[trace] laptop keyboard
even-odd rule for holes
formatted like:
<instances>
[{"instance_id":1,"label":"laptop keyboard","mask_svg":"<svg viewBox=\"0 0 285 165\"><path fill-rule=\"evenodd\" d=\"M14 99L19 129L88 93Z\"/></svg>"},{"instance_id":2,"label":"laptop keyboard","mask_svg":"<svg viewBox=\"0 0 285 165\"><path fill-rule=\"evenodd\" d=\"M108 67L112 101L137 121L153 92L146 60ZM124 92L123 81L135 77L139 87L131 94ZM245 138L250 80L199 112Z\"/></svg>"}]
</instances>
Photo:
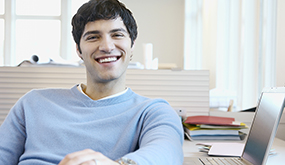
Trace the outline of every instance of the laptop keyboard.
<instances>
[{"instance_id":1,"label":"laptop keyboard","mask_svg":"<svg viewBox=\"0 0 285 165\"><path fill-rule=\"evenodd\" d=\"M252 165L248 163L247 162L242 160L243 159L237 158L217 158L209 157L211 158L205 157L207 158L200 158L201 161L206 165Z\"/></svg>"}]
</instances>

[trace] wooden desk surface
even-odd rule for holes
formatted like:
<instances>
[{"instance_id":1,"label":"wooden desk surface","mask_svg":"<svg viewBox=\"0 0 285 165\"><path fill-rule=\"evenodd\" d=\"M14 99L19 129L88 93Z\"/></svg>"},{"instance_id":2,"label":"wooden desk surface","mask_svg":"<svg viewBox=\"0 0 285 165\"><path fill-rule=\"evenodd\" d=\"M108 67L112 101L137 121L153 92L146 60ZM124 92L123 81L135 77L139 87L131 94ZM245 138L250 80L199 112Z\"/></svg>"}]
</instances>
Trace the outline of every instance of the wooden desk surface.
<instances>
[{"instance_id":1,"label":"wooden desk surface","mask_svg":"<svg viewBox=\"0 0 285 165\"><path fill-rule=\"evenodd\" d=\"M275 138L272 146L272 150L273 148L277 154L269 156L267 161L267 165L283 165L285 161L285 141L281 140L282 139ZM208 156L207 153L201 152L199 152L199 150L197 146L195 145L199 142L212 142L210 141L193 141L185 140L183 146L184 157L206 157Z\"/></svg>"}]
</instances>

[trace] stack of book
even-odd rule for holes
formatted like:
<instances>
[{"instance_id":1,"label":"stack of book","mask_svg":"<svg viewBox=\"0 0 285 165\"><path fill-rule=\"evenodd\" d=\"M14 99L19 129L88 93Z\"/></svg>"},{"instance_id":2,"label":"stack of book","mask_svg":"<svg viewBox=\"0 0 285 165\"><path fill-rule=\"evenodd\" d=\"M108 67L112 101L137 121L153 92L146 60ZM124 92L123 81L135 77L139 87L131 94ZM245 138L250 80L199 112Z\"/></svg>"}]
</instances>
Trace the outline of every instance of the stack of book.
<instances>
[{"instance_id":1,"label":"stack of book","mask_svg":"<svg viewBox=\"0 0 285 165\"><path fill-rule=\"evenodd\" d=\"M247 129L247 128L246 124L240 122L236 122L234 118L227 117L205 116L189 116L183 122L185 133L186 136L191 140L241 140L244 135L245 134L240 131L242 129Z\"/></svg>"}]
</instances>

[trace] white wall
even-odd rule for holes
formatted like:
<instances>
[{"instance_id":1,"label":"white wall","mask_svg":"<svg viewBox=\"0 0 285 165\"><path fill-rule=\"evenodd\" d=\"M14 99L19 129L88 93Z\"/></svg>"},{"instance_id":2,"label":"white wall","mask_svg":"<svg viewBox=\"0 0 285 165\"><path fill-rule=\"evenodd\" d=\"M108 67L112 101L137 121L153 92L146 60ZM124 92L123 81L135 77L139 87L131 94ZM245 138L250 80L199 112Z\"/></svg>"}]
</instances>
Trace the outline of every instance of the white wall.
<instances>
[{"instance_id":1,"label":"white wall","mask_svg":"<svg viewBox=\"0 0 285 165\"><path fill-rule=\"evenodd\" d=\"M143 63L143 43L153 43L153 58L157 57L160 63L174 63L179 67L183 68L183 55L184 33L184 0L121 0L133 13L138 25L138 38L136 42L133 60L135 62L137 61Z\"/></svg>"},{"instance_id":2,"label":"white wall","mask_svg":"<svg viewBox=\"0 0 285 165\"><path fill-rule=\"evenodd\" d=\"M285 9L284 11L285 5L285 1L283 0L278 0L277 3L277 23L276 50L276 86L285 86Z\"/></svg>"}]
</instances>

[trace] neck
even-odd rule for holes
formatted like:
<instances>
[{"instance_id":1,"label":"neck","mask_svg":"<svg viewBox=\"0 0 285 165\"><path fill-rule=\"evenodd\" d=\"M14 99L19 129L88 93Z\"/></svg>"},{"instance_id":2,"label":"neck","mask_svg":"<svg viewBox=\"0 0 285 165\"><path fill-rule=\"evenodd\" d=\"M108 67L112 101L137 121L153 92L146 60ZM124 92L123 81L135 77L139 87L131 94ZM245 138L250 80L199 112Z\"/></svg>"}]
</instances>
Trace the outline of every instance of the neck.
<instances>
[{"instance_id":1,"label":"neck","mask_svg":"<svg viewBox=\"0 0 285 165\"><path fill-rule=\"evenodd\" d=\"M102 83L95 82L87 78L87 84L83 89L84 93L90 97L90 98L94 100L98 100L105 97L116 94L117 93L124 91L126 88L125 84L125 80L123 78L123 82L122 80L114 80L110 82L104 83L106 82Z\"/></svg>"}]
</instances>

